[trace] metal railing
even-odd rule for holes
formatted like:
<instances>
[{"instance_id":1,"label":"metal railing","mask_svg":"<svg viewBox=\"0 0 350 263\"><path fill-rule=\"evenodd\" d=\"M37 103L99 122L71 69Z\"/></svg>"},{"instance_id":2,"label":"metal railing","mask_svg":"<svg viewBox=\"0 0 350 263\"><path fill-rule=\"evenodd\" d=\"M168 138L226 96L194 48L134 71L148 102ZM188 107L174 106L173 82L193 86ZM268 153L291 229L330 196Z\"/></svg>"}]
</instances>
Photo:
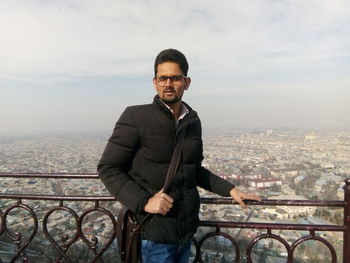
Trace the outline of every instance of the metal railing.
<instances>
[{"instance_id":1,"label":"metal railing","mask_svg":"<svg viewBox=\"0 0 350 263\"><path fill-rule=\"evenodd\" d=\"M41 226L43 234L40 238L50 244L54 252L54 260L46 262L112 262L104 258L107 250L112 250L116 256L116 212L102 206L105 201L114 201L113 196L77 195L53 195L0 193L0 201L13 200L16 204L0 204L1 221L0 230L0 240L6 238L12 245L12 249L6 253L6 259L3 259L0 252L0 262L33 262L33 251L31 247L38 235ZM306 242L311 240L319 242L326 246L329 250L332 263L339 262L339 256L336 252L333 242L318 233L326 231L343 233L342 245L343 249L342 263L350 263L350 180L346 178L344 188L344 201L318 200L264 200L260 202L248 201L249 206L297 206L339 208L343 209L343 225L296 224L240 222L208 220L200 220L200 229L210 228L203 236L193 240L194 255L193 262L206 262L207 259L203 258L204 244L211 238L219 238L228 240L231 244L233 256L227 262L253 262L252 256L254 248L260 240L267 239L275 240L283 245L286 252L284 256L287 263L296 262L294 256L296 249ZM30 178L53 179L98 179L97 174L48 174L0 173L0 178L10 178L19 179ZM99 213L105 218L104 225L109 221L110 227L102 245L94 233L87 234L84 226L86 219L95 213ZM55 230L59 223L52 222L52 216L58 212L69 214L73 223L73 234L69 235L65 231L59 236L54 236ZM226 229L252 229L260 232L246 244L244 256L237 237L224 231ZM14 220L12 214L16 209L26 213L27 220L31 219L32 225L25 228L29 234L25 235L16 229L10 230ZM78 249L73 247L79 242L84 243L90 254L88 261L74 261L69 252ZM38 200L46 202L58 202L58 205L54 205L39 218L39 212L32 206L26 203L30 200ZM271 231L295 230L307 233L291 243ZM201 204L212 205L224 205L233 204L230 198L201 198ZM66 204L71 202L75 203L84 202L93 203L91 207L84 206L83 210L77 211ZM15 221L15 228L21 225L20 221ZM91 217L97 220L100 216Z\"/></svg>"}]
</instances>

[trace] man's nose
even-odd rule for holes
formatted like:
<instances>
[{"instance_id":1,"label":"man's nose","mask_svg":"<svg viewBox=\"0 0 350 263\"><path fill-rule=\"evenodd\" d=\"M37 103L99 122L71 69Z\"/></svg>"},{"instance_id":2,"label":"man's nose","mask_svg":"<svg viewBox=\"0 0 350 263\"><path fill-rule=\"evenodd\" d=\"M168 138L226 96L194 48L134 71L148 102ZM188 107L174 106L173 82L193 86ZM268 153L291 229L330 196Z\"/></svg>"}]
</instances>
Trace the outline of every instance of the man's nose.
<instances>
[{"instance_id":1,"label":"man's nose","mask_svg":"<svg viewBox=\"0 0 350 263\"><path fill-rule=\"evenodd\" d=\"M171 78L167 78L165 84L165 86L169 86L173 84L172 83Z\"/></svg>"}]
</instances>

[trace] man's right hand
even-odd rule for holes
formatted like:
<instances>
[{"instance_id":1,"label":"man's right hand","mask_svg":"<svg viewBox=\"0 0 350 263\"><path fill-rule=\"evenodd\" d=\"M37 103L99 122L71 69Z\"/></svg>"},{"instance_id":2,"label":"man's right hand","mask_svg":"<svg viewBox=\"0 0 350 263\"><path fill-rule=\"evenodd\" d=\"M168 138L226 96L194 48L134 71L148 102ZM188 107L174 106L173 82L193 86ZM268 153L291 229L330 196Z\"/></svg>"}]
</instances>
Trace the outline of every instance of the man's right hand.
<instances>
[{"instance_id":1,"label":"man's right hand","mask_svg":"<svg viewBox=\"0 0 350 263\"><path fill-rule=\"evenodd\" d=\"M173 198L172 198L168 195L162 192L162 189L161 191L157 193L152 197L150 198L144 208L145 211L152 214L158 214L166 215L172 207L173 205Z\"/></svg>"}]
</instances>

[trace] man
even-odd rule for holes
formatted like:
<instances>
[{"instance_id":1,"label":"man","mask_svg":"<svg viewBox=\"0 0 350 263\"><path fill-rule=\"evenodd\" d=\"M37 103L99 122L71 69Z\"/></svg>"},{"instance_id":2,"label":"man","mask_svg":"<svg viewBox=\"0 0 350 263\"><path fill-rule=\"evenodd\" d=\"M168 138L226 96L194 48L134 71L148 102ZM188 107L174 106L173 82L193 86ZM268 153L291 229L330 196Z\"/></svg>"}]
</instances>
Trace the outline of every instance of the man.
<instances>
[{"instance_id":1,"label":"man","mask_svg":"<svg viewBox=\"0 0 350 263\"><path fill-rule=\"evenodd\" d=\"M258 196L239 191L232 184L213 174L201 165L203 157L201 126L200 120L196 112L187 104L182 101L183 93L190 88L191 79L187 76L188 70L188 64L184 54L174 49L168 49L160 52L155 61L153 84L157 93L152 104L127 107L116 124L113 133L108 142L98 165L98 172L101 179L111 193L117 200L136 213L140 219L148 213L153 214L152 219L146 223L142 238L142 246L141 250L142 262L176 262L180 263L187 262L190 254L190 241L197 229L200 200L198 195L197 186L223 196L230 196L244 208L247 207L242 200L248 199L261 200ZM174 181L166 194L162 190L173 151L179 133L185 131L185 136L181 158Z\"/></svg>"}]
</instances>

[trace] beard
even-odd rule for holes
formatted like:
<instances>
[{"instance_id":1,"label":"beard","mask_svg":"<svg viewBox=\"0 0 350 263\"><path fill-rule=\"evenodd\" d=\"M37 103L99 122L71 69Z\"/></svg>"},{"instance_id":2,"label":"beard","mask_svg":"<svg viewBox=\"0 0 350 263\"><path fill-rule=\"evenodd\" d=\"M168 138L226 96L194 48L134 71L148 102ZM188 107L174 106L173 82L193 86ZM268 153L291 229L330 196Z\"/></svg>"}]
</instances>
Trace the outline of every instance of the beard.
<instances>
[{"instance_id":1,"label":"beard","mask_svg":"<svg viewBox=\"0 0 350 263\"><path fill-rule=\"evenodd\" d=\"M180 100L182 99L177 96L170 98L166 98L168 97L163 96L162 101L169 105L175 104L179 102L180 101L182 101Z\"/></svg>"},{"instance_id":2,"label":"beard","mask_svg":"<svg viewBox=\"0 0 350 263\"><path fill-rule=\"evenodd\" d=\"M182 99L182 95L181 93L177 93L174 89L169 88L169 89L164 90L162 95L161 98L163 102L170 105L178 103ZM170 94L166 94L166 92L174 92L169 95Z\"/></svg>"}]
</instances>

